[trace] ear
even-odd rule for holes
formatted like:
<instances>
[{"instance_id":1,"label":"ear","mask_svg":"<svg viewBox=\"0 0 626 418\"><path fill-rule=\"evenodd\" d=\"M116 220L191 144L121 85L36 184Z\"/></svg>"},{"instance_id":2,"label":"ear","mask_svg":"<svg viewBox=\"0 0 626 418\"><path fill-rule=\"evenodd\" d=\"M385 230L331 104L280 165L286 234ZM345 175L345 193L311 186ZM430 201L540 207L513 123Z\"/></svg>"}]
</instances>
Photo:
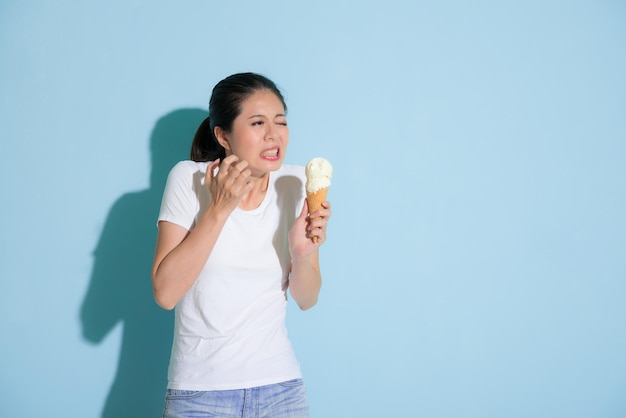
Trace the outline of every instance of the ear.
<instances>
[{"instance_id":1,"label":"ear","mask_svg":"<svg viewBox=\"0 0 626 418\"><path fill-rule=\"evenodd\" d=\"M221 128L221 127L217 126L214 129L214 133L215 137L220 145L227 150L231 150L227 135L225 131Z\"/></svg>"}]
</instances>

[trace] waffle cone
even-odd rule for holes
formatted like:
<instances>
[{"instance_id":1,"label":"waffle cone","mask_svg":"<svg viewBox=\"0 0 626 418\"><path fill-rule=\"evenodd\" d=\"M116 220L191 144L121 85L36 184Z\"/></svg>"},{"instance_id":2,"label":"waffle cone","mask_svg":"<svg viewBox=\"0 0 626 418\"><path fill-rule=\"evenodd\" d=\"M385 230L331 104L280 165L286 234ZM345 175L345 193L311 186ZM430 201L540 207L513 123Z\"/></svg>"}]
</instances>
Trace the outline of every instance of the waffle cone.
<instances>
[{"instance_id":1,"label":"waffle cone","mask_svg":"<svg viewBox=\"0 0 626 418\"><path fill-rule=\"evenodd\" d=\"M312 193L307 192L307 197L308 209L310 214L322 208L322 203L326 200L328 188L324 188ZM313 242L317 244L317 236L313 237Z\"/></svg>"}]
</instances>

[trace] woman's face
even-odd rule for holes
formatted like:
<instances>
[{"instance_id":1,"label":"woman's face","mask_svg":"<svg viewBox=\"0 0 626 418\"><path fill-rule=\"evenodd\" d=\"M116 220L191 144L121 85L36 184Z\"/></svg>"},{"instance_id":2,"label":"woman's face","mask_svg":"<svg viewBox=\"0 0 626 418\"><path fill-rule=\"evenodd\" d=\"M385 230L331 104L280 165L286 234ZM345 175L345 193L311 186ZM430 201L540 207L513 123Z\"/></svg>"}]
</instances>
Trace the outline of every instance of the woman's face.
<instances>
[{"instance_id":1,"label":"woman's face","mask_svg":"<svg viewBox=\"0 0 626 418\"><path fill-rule=\"evenodd\" d=\"M226 155L234 154L243 160L247 160L253 176L261 177L268 172L278 170L283 162L289 138L289 132L284 108L282 102L273 92L266 90L258 90L241 103L241 112L235 119L230 133L221 132L217 133L218 140L226 150Z\"/></svg>"}]
</instances>

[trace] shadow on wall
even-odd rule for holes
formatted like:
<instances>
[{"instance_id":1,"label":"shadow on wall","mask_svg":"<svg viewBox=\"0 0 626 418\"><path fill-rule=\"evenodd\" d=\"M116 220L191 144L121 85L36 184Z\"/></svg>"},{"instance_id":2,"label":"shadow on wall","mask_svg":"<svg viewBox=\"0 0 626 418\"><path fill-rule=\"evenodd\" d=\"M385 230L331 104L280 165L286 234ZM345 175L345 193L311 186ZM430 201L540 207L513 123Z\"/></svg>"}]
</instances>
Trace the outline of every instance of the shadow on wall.
<instances>
[{"instance_id":1,"label":"shadow on wall","mask_svg":"<svg viewBox=\"0 0 626 418\"><path fill-rule=\"evenodd\" d=\"M192 139L197 128L207 115L205 111L198 109L180 109L167 114L156 123L150 139L152 169L149 189L123 195L114 204L109 214L95 252L95 259L90 284L81 309L80 315L84 339L92 343L101 343L119 322L123 328L122 341L117 372L102 413L103 418L129 418L162 416L167 378L167 370L173 334L173 312L163 310L154 302L151 284L151 270L157 230L156 222L167 175L175 163L188 158Z\"/></svg>"}]
</instances>

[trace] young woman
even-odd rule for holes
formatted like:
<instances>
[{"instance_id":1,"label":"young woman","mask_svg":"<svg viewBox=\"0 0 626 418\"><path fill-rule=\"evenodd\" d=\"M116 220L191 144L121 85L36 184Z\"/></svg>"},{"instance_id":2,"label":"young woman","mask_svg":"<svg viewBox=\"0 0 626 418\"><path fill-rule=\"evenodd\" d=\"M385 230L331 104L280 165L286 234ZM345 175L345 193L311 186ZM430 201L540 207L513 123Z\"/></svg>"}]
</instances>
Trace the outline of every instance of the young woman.
<instances>
[{"instance_id":1,"label":"young woman","mask_svg":"<svg viewBox=\"0 0 626 418\"><path fill-rule=\"evenodd\" d=\"M209 105L209 116L199 128L192 145L191 160L178 163L170 172L161 207L152 277L155 300L165 309L176 308L174 339L168 375L169 380L163 417L168 418L197 417L308 417L308 404L300 370L285 328L287 288L301 309L306 310L316 304L321 284L318 249L325 242L327 222L331 215L330 203L325 202L321 210L309 215L304 192L304 167L283 165L289 138L284 98L273 82L257 73L239 73L226 78L214 87Z\"/></svg>"}]
</instances>

